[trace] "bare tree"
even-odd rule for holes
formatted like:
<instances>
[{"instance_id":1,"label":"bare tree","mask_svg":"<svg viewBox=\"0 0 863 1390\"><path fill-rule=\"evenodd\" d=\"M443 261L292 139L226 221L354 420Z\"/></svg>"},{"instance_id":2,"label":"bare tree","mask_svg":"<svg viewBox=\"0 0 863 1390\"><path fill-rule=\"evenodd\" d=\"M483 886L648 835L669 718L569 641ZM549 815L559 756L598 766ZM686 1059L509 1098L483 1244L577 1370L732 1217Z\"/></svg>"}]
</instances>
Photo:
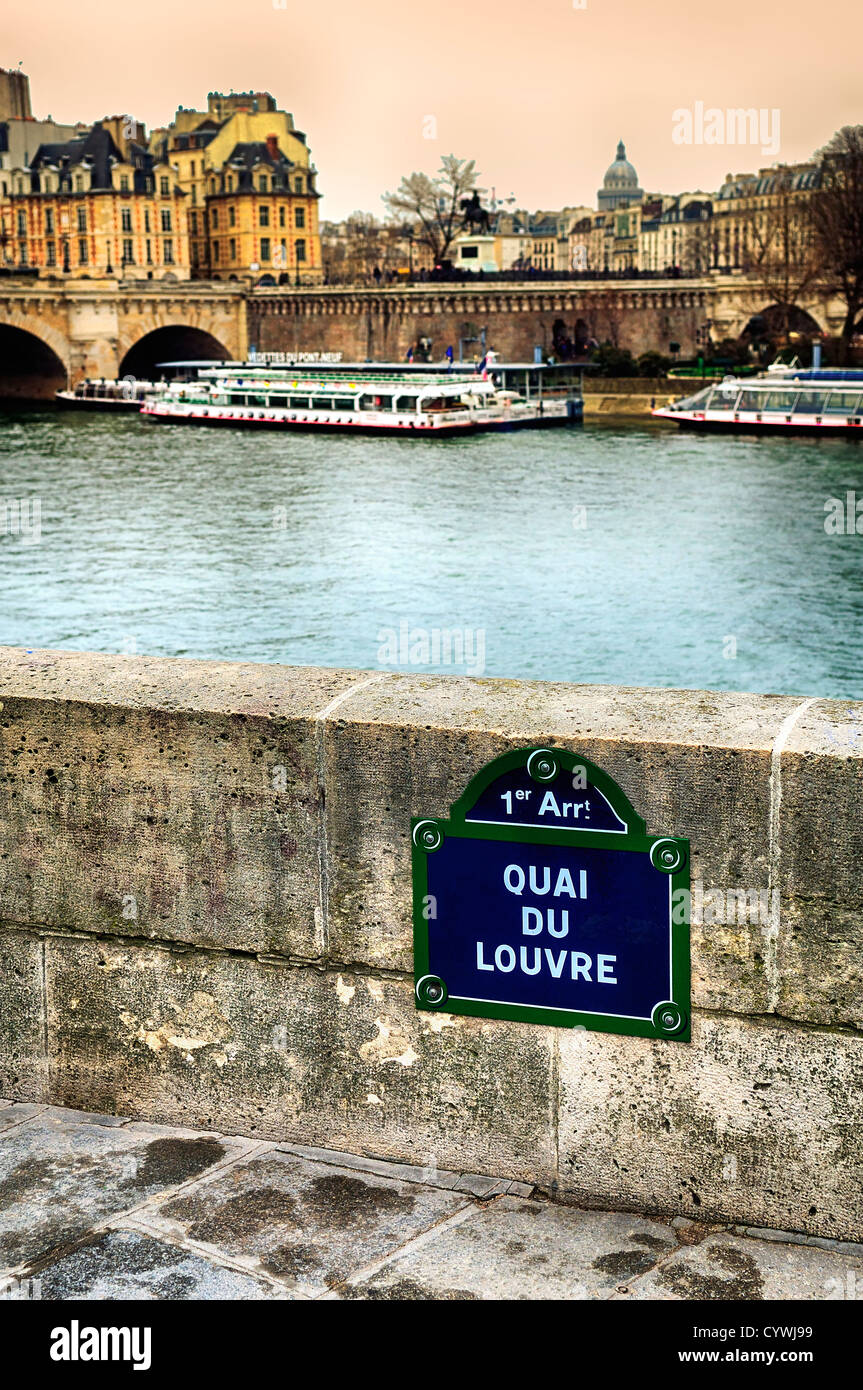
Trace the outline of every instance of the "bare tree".
<instances>
[{"instance_id":1,"label":"bare tree","mask_svg":"<svg viewBox=\"0 0 863 1390\"><path fill-rule=\"evenodd\" d=\"M476 190L478 175L473 160L461 160L452 154L442 157L440 169L434 179L419 171L403 177L397 191L383 195L384 204L393 218L408 219L417 226L417 239L429 248L436 264L445 257L459 229L462 220L461 203Z\"/></svg>"},{"instance_id":2,"label":"bare tree","mask_svg":"<svg viewBox=\"0 0 863 1390\"><path fill-rule=\"evenodd\" d=\"M813 221L816 239L822 256L824 290L842 300L846 311L841 335L846 356L863 306L863 126L843 126L819 153L821 164L821 183L813 201Z\"/></svg>"}]
</instances>

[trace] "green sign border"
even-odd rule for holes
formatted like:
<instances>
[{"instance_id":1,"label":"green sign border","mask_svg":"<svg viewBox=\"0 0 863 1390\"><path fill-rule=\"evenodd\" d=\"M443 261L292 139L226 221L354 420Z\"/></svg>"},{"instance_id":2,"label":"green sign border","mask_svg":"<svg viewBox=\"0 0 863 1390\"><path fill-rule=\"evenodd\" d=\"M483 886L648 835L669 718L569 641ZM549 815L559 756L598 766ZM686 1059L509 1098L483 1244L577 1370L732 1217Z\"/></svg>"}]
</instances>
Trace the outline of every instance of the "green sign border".
<instances>
[{"instance_id":1,"label":"green sign border","mask_svg":"<svg viewBox=\"0 0 863 1390\"><path fill-rule=\"evenodd\" d=\"M428 892L428 860L446 837L553 846L610 848L635 853L647 853L658 872L671 875L671 895L690 887L688 838L646 835L645 824L615 781L589 760L567 750L551 746L518 748L493 760L477 774L451 808L449 819L414 817L411 822L415 1004L418 1010L512 1020L535 1024L686 1042L690 1041L690 944L688 907L681 922L670 921L672 998L658 1003L650 1020L628 1019L613 1015L587 1014L531 1006L449 998L444 981L430 974L428 924L424 910ZM499 824L465 819L485 789L502 774L524 767L539 785L551 786L561 773L584 769L587 784L601 793L627 827L624 833Z\"/></svg>"}]
</instances>

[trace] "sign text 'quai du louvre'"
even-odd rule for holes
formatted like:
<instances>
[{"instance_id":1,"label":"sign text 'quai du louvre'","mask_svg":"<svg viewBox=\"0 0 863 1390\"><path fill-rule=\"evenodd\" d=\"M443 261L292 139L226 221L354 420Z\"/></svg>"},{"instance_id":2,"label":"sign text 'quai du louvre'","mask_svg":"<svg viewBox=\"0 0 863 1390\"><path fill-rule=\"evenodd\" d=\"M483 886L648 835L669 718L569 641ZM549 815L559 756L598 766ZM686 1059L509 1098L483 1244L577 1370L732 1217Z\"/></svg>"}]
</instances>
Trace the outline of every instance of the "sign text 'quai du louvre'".
<instances>
[{"instance_id":1,"label":"sign text 'quai du louvre'","mask_svg":"<svg viewBox=\"0 0 863 1390\"><path fill-rule=\"evenodd\" d=\"M650 836L621 789L600 768L565 750L552 747L514 750L493 761L479 773L452 807L449 819L416 818L412 822L415 987L417 1008L682 1041L689 1041L689 913L674 908L689 897L689 841L677 837Z\"/></svg>"}]
</instances>

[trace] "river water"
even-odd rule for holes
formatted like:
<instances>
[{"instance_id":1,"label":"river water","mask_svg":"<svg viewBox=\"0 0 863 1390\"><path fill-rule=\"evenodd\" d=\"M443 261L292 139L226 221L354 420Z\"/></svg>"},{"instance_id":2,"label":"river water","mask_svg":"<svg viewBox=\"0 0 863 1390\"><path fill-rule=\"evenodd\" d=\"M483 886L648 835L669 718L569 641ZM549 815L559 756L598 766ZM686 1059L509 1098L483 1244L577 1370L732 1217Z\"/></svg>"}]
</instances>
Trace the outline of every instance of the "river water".
<instances>
[{"instance_id":1,"label":"river water","mask_svg":"<svg viewBox=\"0 0 863 1390\"><path fill-rule=\"evenodd\" d=\"M697 687L863 698L863 535L825 532L825 503L854 489L863 502L863 449L852 441L694 436L651 424L586 424L583 428L442 441L213 431L157 424L134 415L77 414L36 407L0 413L0 641L4 644L383 669L428 670L580 682Z\"/></svg>"}]
</instances>

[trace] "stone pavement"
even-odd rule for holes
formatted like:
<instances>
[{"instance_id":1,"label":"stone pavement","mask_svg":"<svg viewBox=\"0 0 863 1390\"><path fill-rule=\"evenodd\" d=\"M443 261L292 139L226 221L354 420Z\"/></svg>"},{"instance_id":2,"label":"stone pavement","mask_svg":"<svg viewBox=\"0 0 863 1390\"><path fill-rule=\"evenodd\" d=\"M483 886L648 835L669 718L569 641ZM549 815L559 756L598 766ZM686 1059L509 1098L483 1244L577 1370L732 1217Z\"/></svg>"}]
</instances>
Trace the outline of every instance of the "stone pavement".
<instances>
[{"instance_id":1,"label":"stone pavement","mask_svg":"<svg viewBox=\"0 0 863 1390\"><path fill-rule=\"evenodd\" d=\"M664 1300L854 1299L863 1297L863 1247L775 1232L701 1225L679 1217L668 1222L635 1214L585 1210L551 1202L523 1184L369 1159L329 1151L176 1128L38 1105L0 1101L0 1297L58 1299L255 1300L282 1299L437 1300L487 1299Z\"/></svg>"}]
</instances>

